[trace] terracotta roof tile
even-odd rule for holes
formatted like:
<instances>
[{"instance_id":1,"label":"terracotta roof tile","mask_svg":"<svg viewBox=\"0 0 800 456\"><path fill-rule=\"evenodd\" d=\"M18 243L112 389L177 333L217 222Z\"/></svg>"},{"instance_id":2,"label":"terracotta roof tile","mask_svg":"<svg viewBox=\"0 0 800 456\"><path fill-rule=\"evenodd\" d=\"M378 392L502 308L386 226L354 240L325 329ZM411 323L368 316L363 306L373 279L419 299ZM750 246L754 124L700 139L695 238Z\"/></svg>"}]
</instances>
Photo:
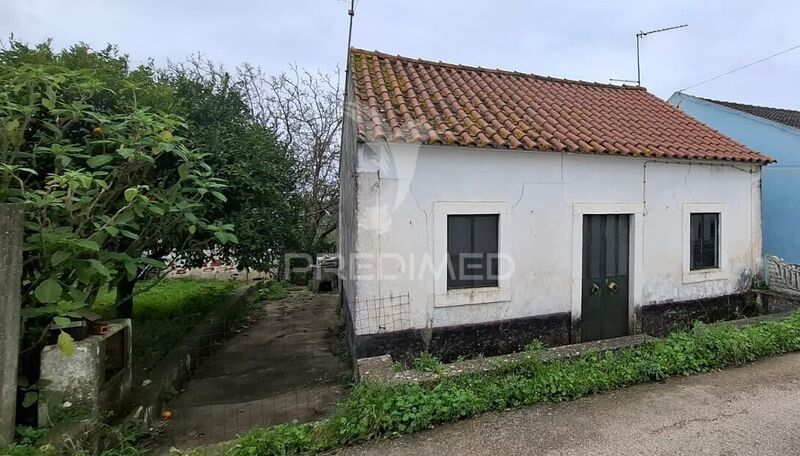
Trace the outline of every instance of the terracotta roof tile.
<instances>
[{"instance_id":1,"label":"terracotta roof tile","mask_svg":"<svg viewBox=\"0 0 800 456\"><path fill-rule=\"evenodd\" d=\"M420 60L374 52L351 49L351 68L355 86L357 122L359 138L364 141L383 140L431 144L450 144L488 148L534 150L691 159L705 159L766 163L772 160L739 144L697 121L642 88L576 81Z\"/></svg>"}]
</instances>

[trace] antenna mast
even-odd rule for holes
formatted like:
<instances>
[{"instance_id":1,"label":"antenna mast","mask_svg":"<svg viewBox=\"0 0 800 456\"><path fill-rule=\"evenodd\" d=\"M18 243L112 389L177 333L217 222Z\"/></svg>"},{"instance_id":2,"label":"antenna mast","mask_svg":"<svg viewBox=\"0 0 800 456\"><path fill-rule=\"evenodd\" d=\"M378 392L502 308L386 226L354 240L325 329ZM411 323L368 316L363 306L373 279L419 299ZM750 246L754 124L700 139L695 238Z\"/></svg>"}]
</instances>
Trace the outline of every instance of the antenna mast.
<instances>
[{"instance_id":1,"label":"antenna mast","mask_svg":"<svg viewBox=\"0 0 800 456\"><path fill-rule=\"evenodd\" d=\"M683 28L688 26L688 24L679 25L665 28L647 31L641 31L636 34L636 51L637 73L637 77L636 81L624 79L610 79L611 81L622 82L628 82L632 83L635 82L637 86L641 86L641 75L640 52L640 40L646 36L652 34Z\"/></svg>"},{"instance_id":2,"label":"antenna mast","mask_svg":"<svg viewBox=\"0 0 800 456\"><path fill-rule=\"evenodd\" d=\"M348 84L350 69L350 53L352 36L353 24L354 16L355 0L350 0L350 7L348 11L349 19L349 24L347 44L347 51L345 74L345 82L344 95L345 101L347 100Z\"/></svg>"}]
</instances>

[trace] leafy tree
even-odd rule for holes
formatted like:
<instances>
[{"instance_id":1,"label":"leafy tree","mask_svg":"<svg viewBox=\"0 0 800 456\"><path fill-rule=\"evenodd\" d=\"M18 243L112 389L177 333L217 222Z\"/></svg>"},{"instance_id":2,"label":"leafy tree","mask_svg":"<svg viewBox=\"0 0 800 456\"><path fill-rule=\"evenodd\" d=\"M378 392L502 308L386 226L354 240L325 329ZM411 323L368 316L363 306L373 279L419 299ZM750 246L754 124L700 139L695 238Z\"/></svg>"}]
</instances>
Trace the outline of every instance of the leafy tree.
<instances>
[{"instance_id":1,"label":"leafy tree","mask_svg":"<svg viewBox=\"0 0 800 456\"><path fill-rule=\"evenodd\" d=\"M112 112L122 106L149 106L152 112L165 112L179 115L186 120L186 128L181 131L186 147L212 152L203 158L217 176L228 180L228 187L219 190L226 203L208 208L206 217L225 220L236 227L233 233L243 241L233 244L224 234L196 231L190 243L184 242L183 232L162 233L162 240L147 253L154 258L172 257L173 252L181 252L180 261L190 266L204 264L210 256L223 258L243 268L274 270L284 252L298 250L300 227L298 209L299 198L296 190L298 175L293 154L275 139L275 135L254 119L238 85L223 73L197 59L182 65L172 65L168 70L158 70L150 63L131 70L127 55L121 54L114 45L97 51L82 43L55 53L48 41L33 47L11 40L0 54L0 65L53 64L76 70L88 70L103 83L105 90L92 93L92 104L103 112ZM125 315L132 306L132 297L135 281L121 275L116 280L118 300Z\"/></svg>"},{"instance_id":2,"label":"leafy tree","mask_svg":"<svg viewBox=\"0 0 800 456\"><path fill-rule=\"evenodd\" d=\"M110 89L107 83L88 70L73 70L46 64L10 63L0 58L0 201L22 204L26 212L23 296L26 318L55 318L56 323L63 324L70 317L80 317L80 309L92 302L98 290L110 281L132 281L145 269L164 266L154 254L164 242L175 244L178 237L188 247L198 232L211 232L220 243L236 242L232 224L212 223L206 217L207 208L224 202L224 182L214 176L203 154L192 148L181 134L187 128L182 118L173 115L159 114L122 101L135 99L135 93L125 94L105 105L101 100ZM122 307L121 316L129 316L131 309Z\"/></svg>"},{"instance_id":3,"label":"leafy tree","mask_svg":"<svg viewBox=\"0 0 800 456\"><path fill-rule=\"evenodd\" d=\"M0 51L0 65L18 66L23 64L42 65L55 65L74 70L89 70L95 78L103 83L104 89L93 94L92 103L96 110L103 112L112 112L119 107L136 106L153 108L153 110L181 114L171 109L171 88L160 82L156 76L157 70L151 61L132 69L127 55L121 53L115 45L109 45L100 50L95 50L85 43L79 43L57 52L53 51L51 40L45 41L32 47L25 43L11 39Z\"/></svg>"},{"instance_id":4,"label":"leafy tree","mask_svg":"<svg viewBox=\"0 0 800 456\"><path fill-rule=\"evenodd\" d=\"M235 232L240 242L218 246L217 253L240 267L266 271L274 270L283 254L298 248L300 240L299 196L297 186L298 174L295 160L289 150L278 142L274 134L255 120L244 98L241 85L222 69L197 57L179 65L172 65L161 77L174 89L173 98L177 111L183 113L188 123L193 144L200 149L216 151L208 159L208 163L229 184L224 192L228 202L217 215L225 218L235 225Z\"/></svg>"}]
</instances>

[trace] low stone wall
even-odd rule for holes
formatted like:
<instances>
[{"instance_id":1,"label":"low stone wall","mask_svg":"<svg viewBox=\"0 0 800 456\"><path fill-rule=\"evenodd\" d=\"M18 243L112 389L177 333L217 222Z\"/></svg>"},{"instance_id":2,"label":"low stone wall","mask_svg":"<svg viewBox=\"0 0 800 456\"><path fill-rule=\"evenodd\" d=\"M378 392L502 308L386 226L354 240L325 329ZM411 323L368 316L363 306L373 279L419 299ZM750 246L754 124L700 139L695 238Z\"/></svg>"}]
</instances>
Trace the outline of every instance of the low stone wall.
<instances>
[{"instance_id":1,"label":"low stone wall","mask_svg":"<svg viewBox=\"0 0 800 456\"><path fill-rule=\"evenodd\" d=\"M70 355L65 354L58 345L47 345L41 351L40 380L41 384L46 385L39 393L38 410L39 427L46 427L60 421L63 415L78 409L83 409L99 420L110 421L126 410L131 389L132 373L131 365L132 347L131 321L127 319L107 321L108 328L106 332L100 335L93 335L81 340L74 342L74 352ZM67 410L61 405L67 401L72 405ZM113 359L119 366L109 366Z\"/></svg>"},{"instance_id":2,"label":"low stone wall","mask_svg":"<svg viewBox=\"0 0 800 456\"><path fill-rule=\"evenodd\" d=\"M256 284L243 287L236 291L215 314L211 316L207 322L199 325L192 330L159 362L150 375L148 385L135 385L132 394L134 408L128 417L127 421L141 424L145 429L149 429L154 422L159 419L164 405L174 398L180 389L190 378L192 371L196 366L202 348L210 345L215 334L223 333L230 321L236 319L255 296L261 284Z\"/></svg>"},{"instance_id":3,"label":"low stone wall","mask_svg":"<svg viewBox=\"0 0 800 456\"><path fill-rule=\"evenodd\" d=\"M410 329L383 333L355 336L355 358L373 357L388 354L395 360L406 361L414 360L421 352L429 352L446 363L462 356L494 356L520 351L534 339L538 339L547 347L569 344L570 340L570 313L560 313L547 315L467 325L440 327L428 329Z\"/></svg>"},{"instance_id":4,"label":"low stone wall","mask_svg":"<svg viewBox=\"0 0 800 456\"><path fill-rule=\"evenodd\" d=\"M721 297L652 305L643 307L641 313L642 332L655 336L663 336L677 330L690 328L696 321L711 323L742 319L750 319L758 316L792 311L800 309L800 296L765 290L753 290L746 293Z\"/></svg>"},{"instance_id":5,"label":"low stone wall","mask_svg":"<svg viewBox=\"0 0 800 456\"><path fill-rule=\"evenodd\" d=\"M695 300L654 304L642 307L640 318L642 332L655 336L662 336L677 330L689 328L697 321L708 323L761 315L765 312L755 293L749 292L740 294Z\"/></svg>"},{"instance_id":6,"label":"low stone wall","mask_svg":"<svg viewBox=\"0 0 800 456\"><path fill-rule=\"evenodd\" d=\"M361 381L374 381L389 384L397 384L423 382L435 382L441 379L463 375L498 370L503 368L512 362L535 356L526 350L514 353L491 357L483 357L475 359L454 362L443 366L441 372L436 373L410 369L398 371L392 357L387 355L369 358L359 359L357 365L358 375ZM653 338L646 335L635 335L603 340L562 346L545 349L538 355L542 361L551 361L575 358L590 352L598 352L615 351L643 344Z\"/></svg>"},{"instance_id":7,"label":"low stone wall","mask_svg":"<svg viewBox=\"0 0 800 456\"><path fill-rule=\"evenodd\" d=\"M757 299L760 303L764 314L772 314L790 312L800 309L800 295L784 293L770 290L754 290Z\"/></svg>"}]
</instances>

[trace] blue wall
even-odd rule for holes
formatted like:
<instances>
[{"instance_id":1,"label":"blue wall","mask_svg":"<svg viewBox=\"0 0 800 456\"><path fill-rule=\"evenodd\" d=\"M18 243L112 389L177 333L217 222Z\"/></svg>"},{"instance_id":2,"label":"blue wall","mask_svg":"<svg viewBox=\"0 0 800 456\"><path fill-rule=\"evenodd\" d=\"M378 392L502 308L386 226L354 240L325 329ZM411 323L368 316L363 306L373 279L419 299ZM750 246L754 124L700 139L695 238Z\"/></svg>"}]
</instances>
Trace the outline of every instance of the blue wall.
<instances>
[{"instance_id":1,"label":"blue wall","mask_svg":"<svg viewBox=\"0 0 800 456\"><path fill-rule=\"evenodd\" d=\"M763 168L762 180L763 253L780 257L791 263L800 263L800 130L719 105L681 93L676 93L667 101L695 118L725 135L750 148L765 154L778 161Z\"/></svg>"}]
</instances>

